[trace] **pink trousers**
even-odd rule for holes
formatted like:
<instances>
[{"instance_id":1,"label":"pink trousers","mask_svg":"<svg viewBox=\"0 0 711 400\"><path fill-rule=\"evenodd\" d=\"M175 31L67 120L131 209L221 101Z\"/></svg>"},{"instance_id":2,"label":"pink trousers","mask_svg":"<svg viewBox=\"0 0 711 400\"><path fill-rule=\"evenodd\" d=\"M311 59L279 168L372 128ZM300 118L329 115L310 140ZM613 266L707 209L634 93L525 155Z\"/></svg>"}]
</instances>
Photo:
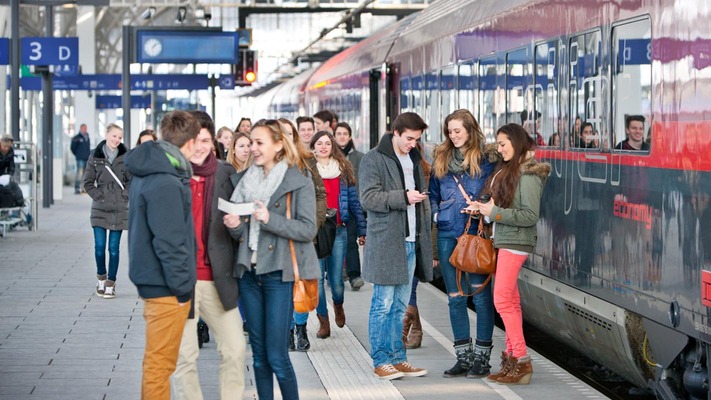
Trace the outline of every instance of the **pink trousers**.
<instances>
[{"instance_id":1,"label":"pink trousers","mask_svg":"<svg viewBox=\"0 0 711 400\"><path fill-rule=\"evenodd\" d=\"M498 251L497 262L497 266L495 275L494 296L494 304L504 323L506 336L506 352L518 358L527 355L522 325L522 315L519 290L518 285L518 276L523 264L527 258L527 255L518 255L510 252L504 249Z\"/></svg>"}]
</instances>

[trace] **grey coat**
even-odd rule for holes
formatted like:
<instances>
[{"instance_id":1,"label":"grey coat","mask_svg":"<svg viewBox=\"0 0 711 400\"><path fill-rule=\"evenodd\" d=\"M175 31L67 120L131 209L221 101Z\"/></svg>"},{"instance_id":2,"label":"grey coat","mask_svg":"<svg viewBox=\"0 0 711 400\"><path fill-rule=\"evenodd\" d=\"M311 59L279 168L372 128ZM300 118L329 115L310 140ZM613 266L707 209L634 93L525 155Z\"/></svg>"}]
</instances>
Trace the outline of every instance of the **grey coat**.
<instances>
[{"instance_id":1,"label":"grey coat","mask_svg":"<svg viewBox=\"0 0 711 400\"><path fill-rule=\"evenodd\" d=\"M289 239L293 240L300 275L302 279L317 279L320 275L320 269L314 246L312 242L317 233L315 212L316 206L315 192L312 180L301 173L297 167L289 167L281 183L271 197L267 206L270 214L268 224L261 224L255 269L257 274L264 274L281 270L283 282L294 281L293 268L289 243ZM235 262L233 276L240 279L246 270L251 269L252 251L249 247L249 224L253 222L251 216L242 217L240 225L229 231L238 242L237 257ZM292 193L291 203L292 213L291 220L286 220L286 195Z\"/></svg>"},{"instance_id":2,"label":"grey coat","mask_svg":"<svg viewBox=\"0 0 711 400\"><path fill-rule=\"evenodd\" d=\"M228 228L224 225L223 218L224 213L217 208L219 198L229 200L239 178L231 179L237 174L233 166L218 161L220 163L215 173L215 181L211 207L211 219L209 223L207 250L213 275L213 279L218 295L223 306L226 311L233 309L237 306L238 292L238 283L233 275L236 244L231 235Z\"/></svg>"},{"instance_id":3,"label":"grey coat","mask_svg":"<svg viewBox=\"0 0 711 400\"><path fill-rule=\"evenodd\" d=\"M364 250L364 258L362 270L362 278L378 285L400 285L409 284L405 239L409 231L407 213L407 198L403 172L392 145L392 133L382 137L378 146L367 153L361 161L359 175L360 200L363 208L368 214L367 226L368 240ZM433 261L430 217L427 213L429 208L429 198L416 205L416 250L417 264L415 275L420 281L430 282L433 277L432 265ZM410 154L414 167L416 190L424 191L426 184L420 165L421 156L417 150L413 149Z\"/></svg>"},{"instance_id":4,"label":"grey coat","mask_svg":"<svg viewBox=\"0 0 711 400\"><path fill-rule=\"evenodd\" d=\"M90 217L92 227L99 227L110 230L128 230L128 192L130 180L130 175L124 164L124 155L128 149L122 144L118 145L118 154L113 163L109 163L103 150L106 141L102 141L92 152L88 159L83 178L83 188L93 200ZM106 167L110 167L118 179L122 182L124 189L122 189L112 175L108 171Z\"/></svg>"}]
</instances>

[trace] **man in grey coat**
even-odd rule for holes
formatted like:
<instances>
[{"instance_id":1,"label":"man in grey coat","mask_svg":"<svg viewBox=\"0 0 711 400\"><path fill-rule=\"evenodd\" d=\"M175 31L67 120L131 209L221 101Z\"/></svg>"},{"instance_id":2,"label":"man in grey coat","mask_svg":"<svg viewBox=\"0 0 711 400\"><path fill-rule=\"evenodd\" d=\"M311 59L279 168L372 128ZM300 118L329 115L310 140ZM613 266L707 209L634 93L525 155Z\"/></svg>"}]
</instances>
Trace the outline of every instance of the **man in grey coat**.
<instances>
[{"instance_id":1,"label":"man in grey coat","mask_svg":"<svg viewBox=\"0 0 711 400\"><path fill-rule=\"evenodd\" d=\"M359 179L360 200L364 210L368 213L368 242L364 250L363 278L374 284L369 320L369 334L374 371L378 378L392 380L405 376L424 376L428 370L415 367L407 361L405 348L401 337L403 317L410 294L413 274L421 281L432 281L432 261L431 226L425 208L429 200L428 194L422 191L425 186L425 178L420 166L421 156L416 148L417 143L427 125L418 114L407 112L399 115L393 122L393 134L387 134L382 137L379 145L364 156L360 164Z\"/></svg>"}]
</instances>

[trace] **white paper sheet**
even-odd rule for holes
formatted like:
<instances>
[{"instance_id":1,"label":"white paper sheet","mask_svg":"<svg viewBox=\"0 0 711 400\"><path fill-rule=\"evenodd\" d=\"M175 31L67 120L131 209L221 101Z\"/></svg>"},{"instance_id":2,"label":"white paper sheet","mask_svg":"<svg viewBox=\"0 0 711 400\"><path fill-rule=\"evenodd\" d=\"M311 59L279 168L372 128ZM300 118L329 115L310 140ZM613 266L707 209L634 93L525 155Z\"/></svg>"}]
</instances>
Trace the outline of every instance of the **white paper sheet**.
<instances>
[{"instance_id":1,"label":"white paper sheet","mask_svg":"<svg viewBox=\"0 0 711 400\"><path fill-rule=\"evenodd\" d=\"M223 199L219 197L218 202L218 209L228 214L233 214L243 216L247 215L251 215L255 210L255 206L253 202L247 203L233 203Z\"/></svg>"}]
</instances>

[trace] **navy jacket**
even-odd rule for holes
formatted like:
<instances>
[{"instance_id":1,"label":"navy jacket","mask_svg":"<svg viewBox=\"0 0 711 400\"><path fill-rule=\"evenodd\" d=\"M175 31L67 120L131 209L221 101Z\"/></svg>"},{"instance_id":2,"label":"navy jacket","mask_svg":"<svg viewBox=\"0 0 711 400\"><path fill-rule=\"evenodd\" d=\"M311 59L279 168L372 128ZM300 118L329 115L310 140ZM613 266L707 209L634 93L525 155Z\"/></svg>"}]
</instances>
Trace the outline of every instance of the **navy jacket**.
<instances>
[{"instance_id":1,"label":"navy jacket","mask_svg":"<svg viewBox=\"0 0 711 400\"><path fill-rule=\"evenodd\" d=\"M172 164L163 148L156 142L147 142L126 153L124 160L127 169L133 176L129 191L129 231L128 235L129 265L129 277L137 287L139 295L144 298L152 298L176 296L181 303L191 299L196 280L196 246L191 204L190 174Z\"/></svg>"},{"instance_id":2,"label":"navy jacket","mask_svg":"<svg viewBox=\"0 0 711 400\"><path fill-rule=\"evenodd\" d=\"M344 179L340 179L339 210L341 220L344 226L348 224L352 215L354 215L357 226L358 236L366 236L366 232L367 226L366 221L358 196L356 185L347 185Z\"/></svg>"},{"instance_id":3,"label":"navy jacket","mask_svg":"<svg viewBox=\"0 0 711 400\"><path fill-rule=\"evenodd\" d=\"M87 161L91 153L90 140L89 136L84 137L81 133L77 133L71 140L70 150L77 160Z\"/></svg>"},{"instance_id":4,"label":"navy jacket","mask_svg":"<svg viewBox=\"0 0 711 400\"><path fill-rule=\"evenodd\" d=\"M469 215L460 212L468 205L457 185L452 173L448 172L443 178L438 178L432 173L430 180L430 200L433 222L435 214L437 214L437 223L438 237L456 238L463 234ZM479 177L471 177L467 171L457 177L465 191L469 195L471 200L476 200L488 176L493 172L495 164L485 158L480 165L483 174ZM470 230L475 230L478 221L473 221Z\"/></svg>"}]
</instances>

